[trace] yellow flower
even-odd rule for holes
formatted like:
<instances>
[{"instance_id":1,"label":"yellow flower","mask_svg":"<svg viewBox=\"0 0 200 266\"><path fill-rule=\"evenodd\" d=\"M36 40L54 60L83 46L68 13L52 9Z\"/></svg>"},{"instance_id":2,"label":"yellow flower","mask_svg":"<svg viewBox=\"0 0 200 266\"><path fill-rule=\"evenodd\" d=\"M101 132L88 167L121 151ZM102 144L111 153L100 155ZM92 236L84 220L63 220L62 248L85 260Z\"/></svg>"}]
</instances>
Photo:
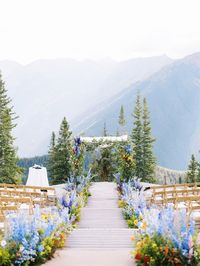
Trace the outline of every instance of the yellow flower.
<instances>
[{"instance_id":1,"label":"yellow flower","mask_svg":"<svg viewBox=\"0 0 200 266\"><path fill-rule=\"evenodd\" d=\"M158 247L157 246L156 243L153 243L152 246L154 248Z\"/></svg>"},{"instance_id":2,"label":"yellow flower","mask_svg":"<svg viewBox=\"0 0 200 266\"><path fill-rule=\"evenodd\" d=\"M136 253L136 251L134 249L132 252L131 250L131 254L133 257Z\"/></svg>"},{"instance_id":3,"label":"yellow flower","mask_svg":"<svg viewBox=\"0 0 200 266\"><path fill-rule=\"evenodd\" d=\"M138 224L138 220L136 220L138 219L134 220L134 225L137 225Z\"/></svg>"},{"instance_id":4,"label":"yellow flower","mask_svg":"<svg viewBox=\"0 0 200 266\"><path fill-rule=\"evenodd\" d=\"M141 228L145 230L147 228L147 224L144 222L141 227Z\"/></svg>"}]
</instances>

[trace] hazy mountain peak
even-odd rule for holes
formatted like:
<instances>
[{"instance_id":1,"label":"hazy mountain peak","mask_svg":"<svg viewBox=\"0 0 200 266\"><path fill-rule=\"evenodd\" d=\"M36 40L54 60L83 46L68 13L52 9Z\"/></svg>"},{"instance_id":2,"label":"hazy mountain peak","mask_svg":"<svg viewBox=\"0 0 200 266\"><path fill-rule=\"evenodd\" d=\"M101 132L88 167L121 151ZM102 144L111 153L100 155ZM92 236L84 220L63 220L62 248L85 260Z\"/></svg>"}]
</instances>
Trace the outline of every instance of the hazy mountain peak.
<instances>
[{"instance_id":1,"label":"hazy mountain peak","mask_svg":"<svg viewBox=\"0 0 200 266\"><path fill-rule=\"evenodd\" d=\"M187 56L180 61L183 61L187 63L193 64L197 66L200 66L200 52L197 52L191 55Z\"/></svg>"},{"instance_id":2,"label":"hazy mountain peak","mask_svg":"<svg viewBox=\"0 0 200 266\"><path fill-rule=\"evenodd\" d=\"M3 60L1 61L0 62L0 71L1 71L3 76L6 77L15 71L17 71L19 68L24 67L22 65L14 61L8 60Z\"/></svg>"}]
</instances>

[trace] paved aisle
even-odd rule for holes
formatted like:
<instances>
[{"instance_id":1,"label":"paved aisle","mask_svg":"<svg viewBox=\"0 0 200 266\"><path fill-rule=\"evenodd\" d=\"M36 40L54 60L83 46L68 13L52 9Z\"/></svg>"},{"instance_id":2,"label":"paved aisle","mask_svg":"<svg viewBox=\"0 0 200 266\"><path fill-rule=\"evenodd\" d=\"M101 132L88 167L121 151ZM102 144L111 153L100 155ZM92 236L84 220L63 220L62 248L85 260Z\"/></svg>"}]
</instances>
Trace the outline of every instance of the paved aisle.
<instances>
[{"instance_id":1,"label":"paved aisle","mask_svg":"<svg viewBox=\"0 0 200 266\"><path fill-rule=\"evenodd\" d=\"M132 245L130 238L134 230L128 229L121 212L117 205L118 198L115 184L106 182L93 183L90 190L92 194L86 207L82 209L81 220L78 229L74 230L68 238L65 248L57 252L55 258L45 264L48 266L123 266L133 266L134 264L130 257L130 253Z\"/></svg>"}]
</instances>

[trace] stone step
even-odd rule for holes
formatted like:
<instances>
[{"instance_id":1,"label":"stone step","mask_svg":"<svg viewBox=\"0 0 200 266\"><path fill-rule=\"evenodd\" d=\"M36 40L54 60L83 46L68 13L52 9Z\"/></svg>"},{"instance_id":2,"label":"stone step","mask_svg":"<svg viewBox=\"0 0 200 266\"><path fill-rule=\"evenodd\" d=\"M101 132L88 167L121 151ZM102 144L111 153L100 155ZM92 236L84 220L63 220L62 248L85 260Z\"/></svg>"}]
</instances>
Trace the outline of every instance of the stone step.
<instances>
[{"instance_id":1,"label":"stone step","mask_svg":"<svg viewBox=\"0 0 200 266\"><path fill-rule=\"evenodd\" d=\"M106 236L113 235L118 235L116 236L126 235L130 236L136 234L134 233L138 231L138 229L123 228L111 229L99 228L87 229L83 229L79 228L75 230L69 235L71 236L69 237L78 235L85 236L90 236L95 237L99 235L108 235Z\"/></svg>"},{"instance_id":2,"label":"stone step","mask_svg":"<svg viewBox=\"0 0 200 266\"><path fill-rule=\"evenodd\" d=\"M79 227L82 228L127 228L127 225L122 216L121 210L117 209L94 209L90 208L86 209L86 208L82 211L81 216L81 220L79 224Z\"/></svg>"},{"instance_id":3,"label":"stone step","mask_svg":"<svg viewBox=\"0 0 200 266\"><path fill-rule=\"evenodd\" d=\"M103 218L105 218L105 216L110 215L108 216L114 215L112 216L122 217L122 213L121 209L117 208L110 208L109 206L106 208L90 208L86 207L82 209L81 213L82 217L85 215L93 217L94 216L99 216Z\"/></svg>"},{"instance_id":4,"label":"stone step","mask_svg":"<svg viewBox=\"0 0 200 266\"><path fill-rule=\"evenodd\" d=\"M65 265L74 266L134 266L135 264L130 254L131 250L130 248L113 249L113 248L108 249L98 248L70 248L66 247L66 248L59 250L59 253L55 254L54 259L51 260L46 263L45 266L67 266Z\"/></svg>"},{"instance_id":5,"label":"stone step","mask_svg":"<svg viewBox=\"0 0 200 266\"><path fill-rule=\"evenodd\" d=\"M91 249L110 249L108 250L113 249L124 249L129 248L131 251L131 243L127 243L127 244L125 243L121 245L117 242L115 243L111 243L109 244L105 243L101 243L95 244L93 243L80 245L80 243L76 244L67 245L68 248L74 248Z\"/></svg>"},{"instance_id":6,"label":"stone step","mask_svg":"<svg viewBox=\"0 0 200 266\"><path fill-rule=\"evenodd\" d=\"M108 199L110 200L102 199L93 199L89 200L89 201L87 205L87 208L95 208L99 209L100 207L100 209L113 208L117 208L117 204L116 199Z\"/></svg>"},{"instance_id":7,"label":"stone step","mask_svg":"<svg viewBox=\"0 0 200 266\"><path fill-rule=\"evenodd\" d=\"M87 228L85 229L92 228L124 228L126 225L125 226L123 222L119 222L113 223L114 224L104 222L100 223L97 223L97 221L92 222L94 223L91 222L91 223L82 222L80 228Z\"/></svg>"},{"instance_id":8,"label":"stone step","mask_svg":"<svg viewBox=\"0 0 200 266\"><path fill-rule=\"evenodd\" d=\"M71 248L123 248L131 248L133 244L132 245L131 237L135 234L135 230L129 229L78 229L71 233L67 240L67 246Z\"/></svg>"}]
</instances>

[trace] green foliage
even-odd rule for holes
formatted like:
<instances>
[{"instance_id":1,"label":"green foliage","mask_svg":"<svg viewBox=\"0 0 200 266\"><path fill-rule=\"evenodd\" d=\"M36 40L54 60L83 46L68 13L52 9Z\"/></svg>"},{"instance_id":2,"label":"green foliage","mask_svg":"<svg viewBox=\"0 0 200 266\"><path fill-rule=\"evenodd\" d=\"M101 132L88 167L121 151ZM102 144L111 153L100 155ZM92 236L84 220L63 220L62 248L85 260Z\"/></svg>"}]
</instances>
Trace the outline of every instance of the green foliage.
<instances>
[{"instance_id":1,"label":"green foliage","mask_svg":"<svg viewBox=\"0 0 200 266\"><path fill-rule=\"evenodd\" d=\"M2 80L1 73L0 76L0 182L5 183L17 183L19 178L20 170L18 166L17 165L17 161L16 150L14 146L14 139L12 136L12 129L17 125L12 121L14 121L16 117L14 117L13 108L11 105L11 101L9 97L7 97L7 91L6 91L4 82Z\"/></svg>"},{"instance_id":2,"label":"green foliage","mask_svg":"<svg viewBox=\"0 0 200 266\"><path fill-rule=\"evenodd\" d=\"M56 157L57 156L55 146L56 148L56 139L55 132L52 132L52 136L51 137L49 150L48 155L48 159L47 163L48 171L49 180L53 180L56 175L56 169L55 165ZM52 181L51 183L53 184L54 182Z\"/></svg>"},{"instance_id":3,"label":"green foliage","mask_svg":"<svg viewBox=\"0 0 200 266\"><path fill-rule=\"evenodd\" d=\"M133 115L134 119L134 124L131 136L131 138L133 146L133 158L135 161L135 175L140 178L141 178L143 170L143 156L142 145L143 137L142 118L142 109L140 96L138 93L137 97L134 111Z\"/></svg>"},{"instance_id":4,"label":"green foliage","mask_svg":"<svg viewBox=\"0 0 200 266\"><path fill-rule=\"evenodd\" d=\"M117 171L120 175L120 177L121 181L125 182L129 182L127 181L134 176L135 170L135 161L133 158L132 154L129 152L128 152L126 148L131 145L128 145L124 143L118 143L116 149L116 159Z\"/></svg>"},{"instance_id":5,"label":"green foliage","mask_svg":"<svg viewBox=\"0 0 200 266\"><path fill-rule=\"evenodd\" d=\"M43 248L44 246L44 250L45 251L41 252L41 257L44 257L46 259L50 259L55 251L55 248L53 244L54 244L53 235L50 236L45 238L44 239L42 242Z\"/></svg>"},{"instance_id":6,"label":"green foliage","mask_svg":"<svg viewBox=\"0 0 200 266\"><path fill-rule=\"evenodd\" d=\"M12 260L12 256L10 254L8 249L0 247L0 265L3 266L11 266L13 265Z\"/></svg>"},{"instance_id":7,"label":"green foliage","mask_svg":"<svg viewBox=\"0 0 200 266\"><path fill-rule=\"evenodd\" d=\"M50 175L52 184L58 184L65 183L72 174L73 172L72 166L73 152L71 131L69 129L69 125L66 119L67 118L64 118L61 124L57 140L55 139L55 135L56 134L52 133L51 143L49 151L49 163L48 161L49 168L48 168Z\"/></svg>"},{"instance_id":8,"label":"green foliage","mask_svg":"<svg viewBox=\"0 0 200 266\"><path fill-rule=\"evenodd\" d=\"M79 146L79 152L78 154L74 151L72 155L72 165L73 175L76 176L81 176L83 173L85 167L85 163L86 155L85 157L86 148L84 143L81 143Z\"/></svg>"},{"instance_id":9,"label":"green foliage","mask_svg":"<svg viewBox=\"0 0 200 266\"><path fill-rule=\"evenodd\" d=\"M192 183L197 181L199 172L199 166L198 162L197 162L195 157L194 154L192 154L190 162L188 166L187 176L186 179L187 183Z\"/></svg>"},{"instance_id":10,"label":"green foliage","mask_svg":"<svg viewBox=\"0 0 200 266\"><path fill-rule=\"evenodd\" d=\"M96 172L99 177L101 181L112 181L113 179L113 175L115 171L115 159L113 151L111 147L109 146L104 146L101 150L99 159L96 159L96 163L97 169L96 167Z\"/></svg>"},{"instance_id":11,"label":"green foliage","mask_svg":"<svg viewBox=\"0 0 200 266\"><path fill-rule=\"evenodd\" d=\"M147 181L153 183L155 182L154 176L155 172L155 162L156 162L155 158L153 154L153 144L155 140L152 136L151 132L150 115L148 110L147 101L145 97L143 100L143 134L142 138L143 166L143 170L141 174L141 177L143 181Z\"/></svg>"},{"instance_id":12,"label":"green foliage","mask_svg":"<svg viewBox=\"0 0 200 266\"><path fill-rule=\"evenodd\" d=\"M94 181L112 181L114 176L113 176L116 171L116 159L115 148L115 144L111 142L106 140L96 141L95 140L91 143L87 143L86 146L86 152L91 154L90 155L90 165L91 171L93 178Z\"/></svg>"},{"instance_id":13,"label":"green foliage","mask_svg":"<svg viewBox=\"0 0 200 266\"><path fill-rule=\"evenodd\" d=\"M57 139L54 131L52 134L49 151L48 168L49 176L52 184L59 184L64 183L72 176L80 176L83 172L84 167L85 151L85 147L84 143L81 143L80 138L72 139L72 133L69 129L69 125L65 117L61 124Z\"/></svg>"},{"instance_id":14,"label":"green foliage","mask_svg":"<svg viewBox=\"0 0 200 266\"><path fill-rule=\"evenodd\" d=\"M143 100L143 107L142 107L140 95L138 94L136 99L136 103L135 108L133 115L134 119L134 124L131 136L133 147L133 158L135 161L135 176L139 177L142 181L151 182L155 182L155 177L154 179L156 161L153 152L153 144L155 140L151 134L151 130L150 115L148 109L147 102L145 98Z\"/></svg>"},{"instance_id":15,"label":"green foliage","mask_svg":"<svg viewBox=\"0 0 200 266\"><path fill-rule=\"evenodd\" d=\"M125 118L123 105L121 105L119 116L118 122L121 130L121 133L123 133L124 127L126 123Z\"/></svg>"}]
</instances>

